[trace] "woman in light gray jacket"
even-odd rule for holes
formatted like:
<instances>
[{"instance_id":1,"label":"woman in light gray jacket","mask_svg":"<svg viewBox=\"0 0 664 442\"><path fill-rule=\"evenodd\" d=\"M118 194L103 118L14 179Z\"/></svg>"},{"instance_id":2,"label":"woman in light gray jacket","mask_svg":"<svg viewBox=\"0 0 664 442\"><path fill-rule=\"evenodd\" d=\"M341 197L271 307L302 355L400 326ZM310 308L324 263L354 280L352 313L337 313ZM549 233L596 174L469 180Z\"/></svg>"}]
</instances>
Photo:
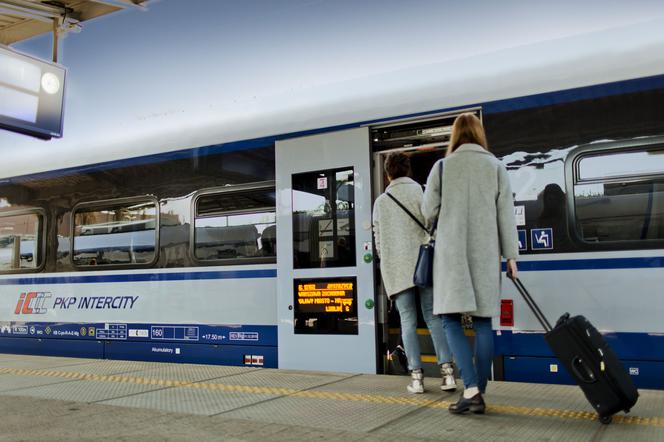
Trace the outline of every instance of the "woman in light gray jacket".
<instances>
[{"instance_id":1,"label":"woman in light gray jacket","mask_svg":"<svg viewBox=\"0 0 664 442\"><path fill-rule=\"evenodd\" d=\"M480 120L472 113L461 114L455 121L446 157L435 164L428 178L421 212L429 223L438 219L434 264L434 314L443 314L443 321L450 348L464 383L465 390L458 402L448 407L451 413L469 412L484 413L485 405L482 395L485 391L493 357L493 344L492 317L498 316L501 279L501 256L506 258L508 271L517 277L518 238L514 215L513 196L506 168L488 149L485 134ZM475 362L461 323L462 313L471 314L475 333ZM442 172L442 190L440 185Z\"/></svg>"},{"instance_id":2,"label":"woman in light gray jacket","mask_svg":"<svg viewBox=\"0 0 664 442\"><path fill-rule=\"evenodd\" d=\"M417 321L416 300L418 290L413 283L413 275L418 256L419 246L429 240L420 209L423 193L420 185L409 177L410 163L409 157L402 153L393 153L388 156L385 163L385 170L390 183L385 192L376 199L373 211L373 221L376 249L380 257L380 268L385 289L389 298L395 300L401 321L401 331L412 379L406 389L411 393L423 393L423 378L419 342L417 332ZM419 289L419 295L422 313L431 335L443 379L441 390L452 391L456 389L452 360L445 335L441 318L433 315L433 295L431 289Z\"/></svg>"}]
</instances>

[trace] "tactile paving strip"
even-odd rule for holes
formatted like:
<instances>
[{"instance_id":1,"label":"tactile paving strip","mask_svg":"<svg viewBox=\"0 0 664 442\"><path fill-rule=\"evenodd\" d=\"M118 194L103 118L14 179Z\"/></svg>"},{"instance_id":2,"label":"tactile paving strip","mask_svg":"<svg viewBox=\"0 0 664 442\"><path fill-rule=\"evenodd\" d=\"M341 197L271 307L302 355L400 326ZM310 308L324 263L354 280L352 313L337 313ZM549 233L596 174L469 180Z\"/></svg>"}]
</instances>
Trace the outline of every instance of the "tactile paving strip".
<instances>
[{"instance_id":1,"label":"tactile paving strip","mask_svg":"<svg viewBox=\"0 0 664 442\"><path fill-rule=\"evenodd\" d=\"M66 382L69 380L58 377L45 377L30 375L23 375L5 374L0 377L0 393L7 393L11 394L11 392L22 389Z\"/></svg>"},{"instance_id":2,"label":"tactile paving strip","mask_svg":"<svg viewBox=\"0 0 664 442\"><path fill-rule=\"evenodd\" d=\"M413 405L373 403L350 401L339 401L297 396L299 397L285 397L222 414L223 418L236 418L256 420L260 421L338 430L345 429L361 432L366 432L385 423L404 416L416 409Z\"/></svg>"},{"instance_id":3,"label":"tactile paving strip","mask_svg":"<svg viewBox=\"0 0 664 442\"><path fill-rule=\"evenodd\" d=\"M412 396L406 392L406 387L411 379L406 376L397 377L391 376L359 376L349 378L333 384L314 389L317 391L333 391L339 393L345 393L375 395L395 396L400 397L415 397L419 399L434 400L445 399L454 400L458 397L458 393L443 393L440 389L441 379L429 378L424 378L425 393L422 395Z\"/></svg>"},{"instance_id":4,"label":"tactile paving strip","mask_svg":"<svg viewBox=\"0 0 664 442\"><path fill-rule=\"evenodd\" d=\"M46 360L40 360L33 357L31 358L26 358L6 360L1 361L0 365L5 368L13 368L40 369L60 367L82 365L84 365L91 362L91 360L64 358L49 358Z\"/></svg>"},{"instance_id":5,"label":"tactile paving strip","mask_svg":"<svg viewBox=\"0 0 664 442\"><path fill-rule=\"evenodd\" d=\"M103 361L90 361L86 363L79 363L72 365L54 367L43 370L61 373L71 373L97 375L111 375L132 373L152 368L154 365L145 362L131 361L125 361L105 360Z\"/></svg>"},{"instance_id":6,"label":"tactile paving strip","mask_svg":"<svg viewBox=\"0 0 664 442\"><path fill-rule=\"evenodd\" d=\"M576 386L566 385L538 384L533 384L510 382L492 382L488 385L486 397L490 398L491 403L502 404L508 404L521 407L536 407L557 408L571 410L582 410L592 412L592 408L588 403L581 389Z\"/></svg>"},{"instance_id":7,"label":"tactile paving strip","mask_svg":"<svg viewBox=\"0 0 664 442\"><path fill-rule=\"evenodd\" d=\"M54 399L84 402L94 402L116 398L157 389L162 388L157 385L141 385L126 383L113 383L98 381L79 381L75 382L67 382L17 390L11 392L12 395L38 397L50 399Z\"/></svg>"},{"instance_id":8,"label":"tactile paving strip","mask_svg":"<svg viewBox=\"0 0 664 442\"><path fill-rule=\"evenodd\" d=\"M337 375L315 374L303 383L297 384L297 378L305 375L268 369L228 376L225 380L240 379L240 383L222 382L218 380L195 382L184 380L137 376L133 373L113 375L93 374L53 369L36 370L30 369L2 368L0 379L12 376L60 379L62 383L20 390L16 394L83 401L103 401L155 390L185 388L195 391L239 394L273 396L289 396L285 399L327 401L329 407L336 407L340 404L351 407L361 403L367 406L403 406L445 410L457 397L441 400L440 394L435 401L425 395L394 395L404 378L370 375L352 376L339 380ZM490 388L495 394L486 396L489 403L488 411L491 415L540 417L564 419L570 421L596 421L596 415L590 411L517 404L524 399L524 389L552 388L552 399L556 393L560 402L571 403L563 396L578 393L574 388L550 386L532 386L514 383L491 383ZM656 416L619 415L614 417L614 423L634 424L645 426L664 427L664 418ZM634 411L651 409L653 404L657 414L662 412L664 398L661 393L644 391ZM89 391L89 396L67 393L67 385L86 383L99 387ZM125 385L124 390L120 387L109 386L110 395L101 394L105 383ZM245 377L253 377L260 385L247 385ZM549 404L546 397L532 396L540 399L533 404ZM501 391L506 399L503 403L493 401ZM260 396L257 401L249 400L259 406L268 404L260 404L265 398ZM305 389L304 385L318 384L318 388ZM286 377L280 386L277 380L282 376ZM222 403L219 407L224 410L230 408ZM378 389L378 394L366 393ZM511 393L516 399L510 402ZM162 369L168 369L168 365L162 365ZM201 407L201 413L209 413ZM58 390L65 395L57 395ZM327 381L328 385L318 383ZM351 393L358 390L366 392ZM270 402L282 402L278 399Z\"/></svg>"},{"instance_id":9,"label":"tactile paving strip","mask_svg":"<svg viewBox=\"0 0 664 442\"><path fill-rule=\"evenodd\" d=\"M283 372L276 370L258 370L243 375L220 379L218 382L230 385L260 387L272 390L278 394L290 394L294 392L328 384L337 384L338 382L353 376L354 375L348 375L317 373L303 373Z\"/></svg>"},{"instance_id":10,"label":"tactile paving strip","mask_svg":"<svg viewBox=\"0 0 664 442\"><path fill-rule=\"evenodd\" d=\"M164 389L102 402L103 404L139 408L145 408L171 412L206 415L212 415L265 401L277 397L273 395L260 393L249 394L239 391L216 391L186 387Z\"/></svg>"},{"instance_id":11,"label":"tactile paving strip","mask_svg":"<svg viewBox=\"0 0 664 442\"><path fill-rule=\"evenodd\" d=\"M564 421L549 419L542 417L532 417L515 419L513 415L495 413L489 410L487 415L475 415L469 414L462 416L451 415L447 410L442 408L437 409L424 408L404 418L382 427L376 431L380 434L391 434L398 433L405 436L417 437L455 441L499 441L503 442L526 441L575 441L590 440L590 436L599 428L600 423L589 421Z\"/></svg>"},{"instance_id":12,"label":"tactile paving strip","mask_svg":"<svg viewBox=\"0 0 664 442\"><path fill-rule=\"evenodd\" d=\"M242 375L246 375L256 371L262 371L258 368L251 368L227 366L215 366L188 364L162 364L158 365L152 364L140 371L132 372L132 375L139 378L162 379L193 382L206 380L221 379L225 382L227 377L236 377Z\"/></svg>"}]
</instances>

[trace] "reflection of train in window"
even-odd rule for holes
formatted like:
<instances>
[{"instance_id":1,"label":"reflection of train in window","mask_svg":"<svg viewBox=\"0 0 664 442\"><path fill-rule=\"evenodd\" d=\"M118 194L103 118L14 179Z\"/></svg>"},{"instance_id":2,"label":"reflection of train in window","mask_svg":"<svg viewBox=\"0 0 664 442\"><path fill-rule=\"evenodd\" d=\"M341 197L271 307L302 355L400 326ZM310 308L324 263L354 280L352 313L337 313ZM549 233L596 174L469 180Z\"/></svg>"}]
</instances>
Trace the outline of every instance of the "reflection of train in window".
<instances>
[{"instance_id":1,"label":"reflection of train in window","mask_svg":"<svg viewBox=\"0 0 664 442\"><path fill-rule=\"evenodd\" d=\"M661 287L664 281L664 78L608 57L601 76L617 82L597 84L574 57L551 61L564 75L554 81L548 70L540 76L527 69L502 78L501 82L486 82L493 74L485 68L463 78L463 88L440 76L414 91L405 84L377 100L351 100L336 104L311 102L306 114L292 109L272 118L251 120L227 140L216 130L196 130L201 145L191 145L191 132L184 128L165 143L160 135L108 153L114 161L90 166L75 156L60 159L67 169L49 171L48 158L37 158L28 174L15 178L13 166L0 163L0 233L0 323L36 320L13 312L18 295L27 290L42 290L52 297L136 296L133 309L106 311L47 308L38 324L104 325L110 321L133 324L176 324L200 327L195 361L242 364L244 347L260 348L267 366L277 366L278 329L285 324L294 328L294 313L277 303L277 262L284 250L293 251L292 279L307 280L321 268L334 278L348 278L348 269L374 265L371 242L358 243L359 234L370 229L371 219L358 219L366 194L383 192L382 160L389 151L402 150L413 156L414 178L422 181L448 142L450 125L459 112L474 111L484 122L491 149L507 167L522 218L518 226L526 240L520 263L524 279L551 318L568 310L586 315L602 330L610 331L611 344L622 359L642 369L636 381L641 386L664 388L664 380L652 374L664 369ZM553 359L537 333L541 328L509 285L504 285L504 298L513 300L513 327L498 323L496 374L510 380L565 382L563 375L549 372ZM294 168L279 192L275 151L280 141L312 135L323 136L349 129L366 129L366 158L376 164L360 167L339 155L322 156L316 170ZM78 337L57 338L64 354L148 358L150 337L143 330L122 343L79 346ZM305 331L335 327L353 335L353 317L334 322L319 311L307 313ZM379 289L357 278L354 308L362 312L380 298ZM374 321L368 321L379 343L375 358L381 362L390 325L379 304ZM150 156L122 157L130 149L140 153L144 142L151 143ZM371 174L373 189L360 188L360 178ZM32 352L47 348L36 340ZM298 163L297 155L278 160ZM277 318L290 314L290 323Z\"/></svg>"},{"instance_id":2,"label":"reflection of train in window","mask_svg":"<svg viewBox=\"0 0 664 442\"><path fill-rule=\"evenodd\" d=\"M228 188L207 190L198 193L194 198L194 223L192 253L196 260L203 262L217 261L221 263L234 260L240 260L245 263L254 262L274 262L276 255L276 223L274 182L268 182Z\"/></svg>"},{"instance_id":3,"label":"reflection of train in window","mask_svg":"<svg viewBox=\"0 0 664 442\"><path fill-rule=\"evenodd\" d=\"M0 213L0 272L19 272L23 270L38 270L42 264L43 247L40 247L40 243L44 238L44 213L38 209L28 209L26 210L15 210L8 212Z\"/></svg>"},{"instance_id":4,"label":"reflection of train in window","mask_svg":"<svg viewBox=\"0 0 664 442\"><path fill-rule=\"evenodd\" d=\"M155 252L158 241L158 222L157 201L144 198L128 198L122 199L83 203L76 206L73 211L74 222L73 226L71 255L74 264L78 266L141 265L150 265L156 260Z\"/></svg>"},{"instance_id":5,"label":"reflection of train in window","mask_svg":"<svg viewBox=\"0 0 664 442\"><path fill-rule=\"evenodd\" d=\"M341 267L355 265L354 207L353 168L343 168L295 174L292 178L294 268L325 267Z\"/></svg>"},{"instance_id":6,"label":"reflection of train in window","mask_svg":"<svg viewBox=\"0 0 664 442\"><path fill-rule=\"evenodd\" d=\"M641 146L626 148L623 144L606 145L599 149L577 150L572 167L574 181L573 200L575 232L582 241L591 245L603 245L615 248L624 248L628 243L644 245L651 243L655 245L664 243L664 146L656 144L650 147L648 142Z\"/></svg>"}]
</instances>

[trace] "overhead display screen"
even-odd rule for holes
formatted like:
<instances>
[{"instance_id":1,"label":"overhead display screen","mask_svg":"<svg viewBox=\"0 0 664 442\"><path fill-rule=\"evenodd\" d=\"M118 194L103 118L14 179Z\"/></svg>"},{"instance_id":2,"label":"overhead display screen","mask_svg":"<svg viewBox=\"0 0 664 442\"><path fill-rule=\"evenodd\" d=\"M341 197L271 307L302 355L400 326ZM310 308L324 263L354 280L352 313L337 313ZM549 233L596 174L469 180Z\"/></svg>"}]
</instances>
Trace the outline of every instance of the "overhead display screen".
<instances>
[{"instance_id":1,"label":"overhead display screen","mask_svg":"<svg viewBox=\"0 0 664 442\"><path fill-rule=\"evenodd\" d=\"M62 125L63 103L65 80L65 69L60 66L40 60L0 47L0 128L33 136L44 139L62 136Z\"/></svg>"},{"instance_id":2,"label":"overhead display screen","mask_svg":"<svg viewBox=\"0 0 664 442\"><path fill-rule=\"evenodd\" d=\"M294 279L295 333L312 334L357 334L357 294L355 277L340 278Z\"/></svg>"}]
</instances>

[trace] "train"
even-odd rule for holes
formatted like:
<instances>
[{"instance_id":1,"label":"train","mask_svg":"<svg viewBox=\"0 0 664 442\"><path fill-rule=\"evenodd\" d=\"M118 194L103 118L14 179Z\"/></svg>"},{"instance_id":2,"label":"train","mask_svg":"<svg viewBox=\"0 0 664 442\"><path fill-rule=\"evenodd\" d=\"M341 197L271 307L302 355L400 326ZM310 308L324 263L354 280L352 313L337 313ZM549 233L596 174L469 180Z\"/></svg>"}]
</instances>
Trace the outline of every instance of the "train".
<instances>
[{"instance_id":1,"label":"train","mask_svg":"<svg viewBox=\"0 0 664 442\"><path fill-rule=\"evenodd\" d=\"M612 29L406 70L305 91L277 113L279 96L256 118L213 122L190 128L164 123L164 132L111 144L97 140L98 162L69 151L54 159L26 150L22 161L0 164L0 352L365 373L387 373L391 330L399 327L390 317L375 258L371 226L371 204L387 185L382 163L389 152L401 151L410 154L414 180L423 184L433 163L444 155L453 121L462 112L474 112L484 123L491 151L506 165L514 193L522 280L552 320L566 312L586 315L602 332L640 388L664 388L664 301L664 82L664 39L655 20L651 25ZM500 317L494 319L496 351L492 377L503 380L570 384L572 380L545 345L541 327L508 281L503 280Z\"/></svg>"}]
</instances>

